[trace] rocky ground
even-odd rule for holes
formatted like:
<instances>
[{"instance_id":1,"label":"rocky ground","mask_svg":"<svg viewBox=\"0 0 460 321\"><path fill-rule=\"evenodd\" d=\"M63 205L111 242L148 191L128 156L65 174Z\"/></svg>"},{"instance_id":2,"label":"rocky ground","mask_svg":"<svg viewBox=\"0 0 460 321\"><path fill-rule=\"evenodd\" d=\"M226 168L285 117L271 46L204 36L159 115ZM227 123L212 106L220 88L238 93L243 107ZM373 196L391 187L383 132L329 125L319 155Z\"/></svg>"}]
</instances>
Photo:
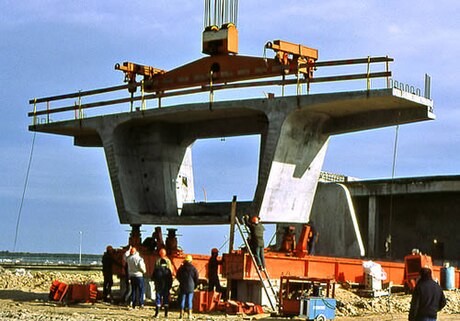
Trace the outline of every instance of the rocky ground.
<instances>
[{"instance_id":1,"label":"rocky ground","mask_svg":"<svg viewBox=\"0 0 460 321\"><path fill-rule=\"evenodd\" d=\"M0 320L69 320L73 321L88 320L146 320L153 319L153 313L154 309L151 301L147 301L145 309L139 310L129 310L126 306L110 305L99 302L95 304L85 303L74 304L67 306L48 300L48 294L51 283L55 280L68 283L82 283L95 282L100 285L102 281L102 274L98 272L75 273L67 272L32 272L25 270L9 271L0 267ZM359 296L353 291L338 288L336 292L337 305L336 320L340 321L355 320L407 320L407 314L410 303L410 296L402 293L394 293L390 297L370 298L364 298ZM440 315L439 320L460 320L460 292L456 291L445 291L449 303ZM240 320L245 319L274 320L283 319L271 317L267 314L263 315L252 316L213 314L201 314L195 313L195 319L208 320L219 320L228 319ZM173 310L170 314L170 319L178 319L178 313Z\"/></svg>"}]
</instances>

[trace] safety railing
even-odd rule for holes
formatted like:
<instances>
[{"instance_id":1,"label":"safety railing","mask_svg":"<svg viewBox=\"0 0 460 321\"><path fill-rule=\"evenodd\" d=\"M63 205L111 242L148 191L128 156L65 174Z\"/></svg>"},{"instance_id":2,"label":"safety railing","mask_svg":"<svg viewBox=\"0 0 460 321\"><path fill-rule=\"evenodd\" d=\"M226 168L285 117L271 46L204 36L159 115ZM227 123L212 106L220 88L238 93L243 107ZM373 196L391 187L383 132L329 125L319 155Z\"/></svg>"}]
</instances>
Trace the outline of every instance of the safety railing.
<instances>
[{"instance_id":1,"label":"safety railing","mask_svg":"<svg viewBox=\"0 0 460 321\"><path fill-rule=\"evenodd\" d=\"M84 110L95 108L129 103L133 112L133 102L141 102L141 107L134 110L146 109L146 101L157 99L159 109L162 105L162 99L167 98L209 92L211 101L214 92L219 90L232 89L273 86L282 86L282 96L284 96L284 86L297 85L297 95L303 94L300 86L307 85L306 93L309 94L311 85L321 83L358 80L366 80L367 90L371 90L371 79L378 78L382 78L386 79L386 88L390 88L397 83L391 80L391 72L388 64L394 60L387 56L385 57L369 57L357 59L351 59L327 61L319 61L312 63L300 64L298 68L312 67L315 69L336 66L342 66L363 64L367 66L366 72L340 75L332 75L320 77L307 78L302 78L300 74L294 75L282 75L281 79L259 80L245 81L230 83L215 84L211 83L204 85L190 88L150 93L145 93L143 81L128 84L83 91L60 95L33 99L29 100L29 104L33 104L33 111L28 113L28 117L33 117L33 124L35 125L52 122L50 115L59 113L74 112L74 119L81 119L85 117ZM133 94L129 97L101 100L83 103L83 99L90 96L109 94L130 88L132 93L133 87L140 88L140 93L137 97ZM371 72L371 64L384 63L384 71ZM64 105L51 108L51 102L59 102L68 101L70 98L75 100L71 103ZM38 105L46 104L45 108L38 110ZM40 116L46 117L39 119Z\"/></svg>"}]
</instances>

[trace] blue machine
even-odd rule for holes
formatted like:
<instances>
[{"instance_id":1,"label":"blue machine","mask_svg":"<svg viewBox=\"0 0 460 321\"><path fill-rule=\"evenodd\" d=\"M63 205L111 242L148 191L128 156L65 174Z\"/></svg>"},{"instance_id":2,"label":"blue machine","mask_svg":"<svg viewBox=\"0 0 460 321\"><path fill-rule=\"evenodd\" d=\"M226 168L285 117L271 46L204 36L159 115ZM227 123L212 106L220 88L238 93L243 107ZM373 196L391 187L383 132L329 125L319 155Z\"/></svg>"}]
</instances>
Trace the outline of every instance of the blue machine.
<instances>
[{"instance_id":1,"label":"blue machine","mask_svg":"<svg viewBox=\"0 0 460 321\"><path fill-rule=\"evenodd\" d=\"M335 318L336 300L332 298L322 297L302 297L300 300L300 311L299 316L304 317L308 320L322 321L331 320Z\"/></svg>"}]
</instances>

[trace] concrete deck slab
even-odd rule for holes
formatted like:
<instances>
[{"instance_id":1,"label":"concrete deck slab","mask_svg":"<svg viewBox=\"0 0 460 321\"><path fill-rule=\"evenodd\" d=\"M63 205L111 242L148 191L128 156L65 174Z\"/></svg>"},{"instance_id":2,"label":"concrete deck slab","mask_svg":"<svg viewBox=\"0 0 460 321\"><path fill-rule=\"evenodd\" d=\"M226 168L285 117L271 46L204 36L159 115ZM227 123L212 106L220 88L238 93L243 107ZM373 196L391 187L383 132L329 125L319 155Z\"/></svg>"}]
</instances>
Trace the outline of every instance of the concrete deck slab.
<instances>
[{"instance_id":1,"label":"concrete deck slab","mask_svg":"<svg viewBox=\"0 0 460 321\"><path fill-rule=\"evenodd\" d=\"M193 211L185 211L186 205L194 200L193 191L187 182L193 182L188 149L195 140L205 138L261 134L261 143L258 182L252 205L244 207L248 214L257 214L267 222L304 222L308 219L325 153L330 135L420 121L434 119L432 101L397 89L384 89L365 91L283 97L268 99L253 99L206 103L185 104L157 109L107 115L78 120L72 120L30 126L29 130L75 137L74 143L80 146L103 147L105 151L120 222L131 224L219 224L228 222L229 211L227 206L193 206ZM179 196L178 188L184 192ZM184 214L180 213L183 204Z\"/></svg>"}]
</instances>

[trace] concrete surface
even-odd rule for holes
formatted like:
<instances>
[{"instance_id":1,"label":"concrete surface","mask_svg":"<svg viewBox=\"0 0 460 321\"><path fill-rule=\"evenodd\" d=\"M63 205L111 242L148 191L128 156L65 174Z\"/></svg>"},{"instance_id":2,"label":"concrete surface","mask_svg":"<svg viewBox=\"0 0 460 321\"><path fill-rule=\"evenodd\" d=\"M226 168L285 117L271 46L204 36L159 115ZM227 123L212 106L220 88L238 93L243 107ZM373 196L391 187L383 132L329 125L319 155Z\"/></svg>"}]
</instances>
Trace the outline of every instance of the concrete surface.
<instances>
[{"instance_id":1,"label":"concrete surface","mask_svg":"<svg viewBox=\"0 0 460 321\"><path fill-rule=\"evenodd\" d=\"M103 147L105 152L120 222L126 224L158 224L179 225L224 224L229 222L228 206L212 206L207 209L205 204L194 205L193 176L192 172L190 146L196 139L205 138L260 134L261 142L258 181L253 202L246 209L248 214L258 214L266 222L304 222L308 220L329 136L335 134L412 122L434 119L432 101L397 89L376 90L284 97L269 99L254 99L207 103L186 104L171 107L44 124L32 125L29 129L34 131L73 136L75 144L81 146Z\"/></svg>"}]
</instances>

